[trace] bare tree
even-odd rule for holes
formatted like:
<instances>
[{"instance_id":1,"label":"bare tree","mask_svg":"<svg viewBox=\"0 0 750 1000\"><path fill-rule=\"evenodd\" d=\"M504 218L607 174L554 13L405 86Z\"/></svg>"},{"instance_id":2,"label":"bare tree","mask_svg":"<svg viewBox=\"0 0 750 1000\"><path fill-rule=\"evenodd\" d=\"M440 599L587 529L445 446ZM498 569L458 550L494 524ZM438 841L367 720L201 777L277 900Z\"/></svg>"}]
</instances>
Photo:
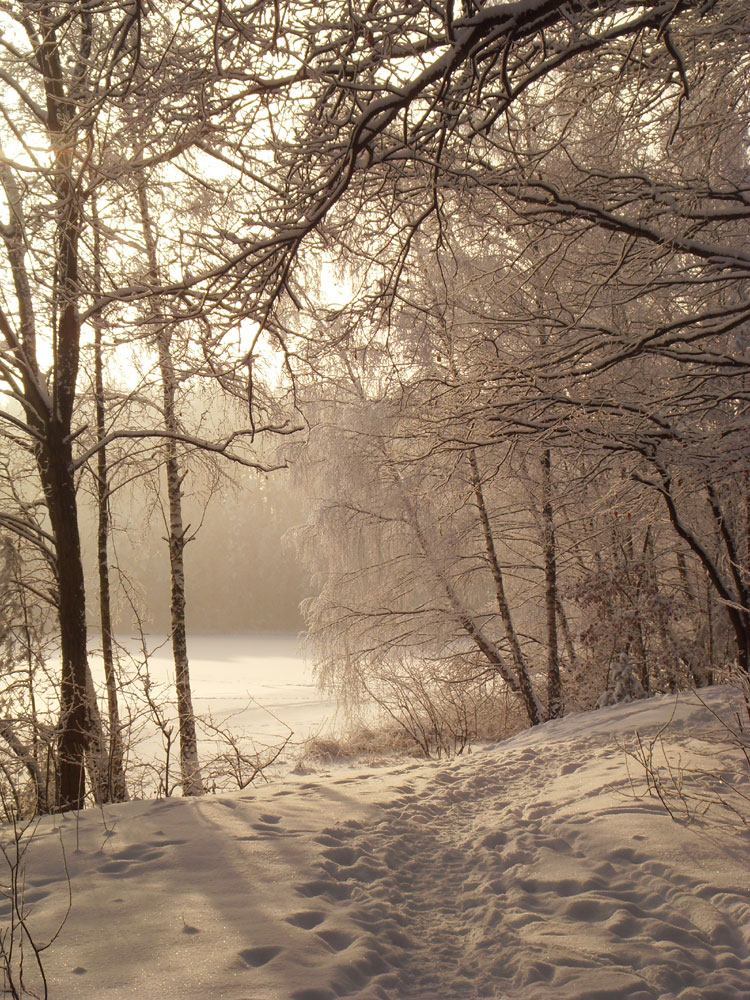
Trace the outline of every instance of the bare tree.
<instances>
[{"instance_id":1,"label":"bare tree","mask_svg":"<svg viewBox=\"0 0 750 1000\"><path fill-rule=\"evenodd\" d=\"M186 602L184 555L187 528L183 523L181 490L184 474L181 470L177 447L179 428L177 413L177 380L171 346L173 332L167 327L157 327L155 338L162 394L164 427L169 434L164 443L169 516L168 523L168 536L171 588L171 639L174 657L179 727L180 755L183 793L188 796L203 794L190 681L185 610ZM138 201L151 283L160 284L156 237L148 199L146 178L142 177L138 182Z\"/></svg>"},{"instance_id":2,"label":"bare tree","mask_svg":"<svg viewBox=\"0 0 750 1000\"><path fill-rule=\"evenodd\" d=\"M62 658L56 798L59 809L78 808L84 803L86 763L92 770L95 797L108 796L108 759L86 654L86 609L77 494L80 471L115 441L189 440L190 445L261 467L247 445L264 426L255 409L248 428L208 439L163 427L111 425L106 434L89 432L80 405L81 350L89 322L96 328L103 310L118 313L118 325L131 328L122 340L138 341L138 315L130 302L168 301L173 312L196 315L180 296L191 284L187 259L213 274L213 294L204 297L200 313L216 312L216 338L237 320L241 301L230 264L214 270L215 244L208 249L196 231L176 237L175 243L190 252L176 254L180 273L165 275L162 288L132 266L139 221L129 200L128 177L167 162L192 177L190 157L218 121L233 121L235 109L260 89L250 79L238 87L243 72L224 76L211 42L218 25L200 5L185 3L183 12L192 16L176 31L167 29L170 13L144 12L140 5L72 3L17 4L1 3L0 69L6 88L1 115L4 271L6 278L0 312L0 368L5 406L1 417L19 446L33 451L46 514L40 521L30 517L5 523L47 551L54 572ZM226 184L215 187L204 177L195 178L193 189L223 208L215 217L226 222L236 203L225 197L235 178L227 175ZM212 359L220 356L217 344L211 344ZM226 273L230 284L216 284ZM219 322L220 306L227 318Z\"/></svg>"},{"instance_id":3,"label":"bare tree","mask_svg":"<svg viewBox=\"0 0 750 1000\"><path fill-rule=\"evenodd\" d=\"M107 774L108 793L114 801L127 801L128 793L124 772L124 755L118 698L118 679L116 673L112 616L112 595L109 566L109 540L111 527L110 508L110 478L106 445L102 443L96 458L97 560L99 583L99 605L102 649L107 695L109 735L109 748ZM106 435L106 399L104 377L104 322L100 313L91 320L94 330L94 398L97 439L102 442ZM101 270L102 260L100 231L94 197L92 201L93 241L93 286L95 295L100 298L102 285Z\"/></svg>"},{"instance_id":4,"label":"bare tree","mask_svg":"<svg viewBox=\"0 0 750 1000\"><path fill-rule=\"evenodd\" d=\"M496 436L538 435L551 448L570 454L581 448L628 465L635 480L660 496L673 531L702 564L732 626L738 662L747 670L747 563L741 499L745 467L738 436L746 432L745 341L742 331L747 322L747 64L748 9L730 0L703 5L622 3L481 5L459 17L450 9L411 7L397 19L363 11L328 27L337 42L315 53L325 65L313 110L294 146L299 165L290 192L328 241L335 237L376 289L366 304L371 324L400 336L392 321L409 269L417 266L418 230L443 247L457 214L471 214L474 245L501 232L508 249L500 270L507 289L494 319L496 359L488 352L475 384L493 379L497 393L485 392L485 407L494 406ZM330 121L346 123L334 138ZM543 288L541 304L528 292Z\"/></svg>"},{"instance_id":5,"label":"bare tree","mask_svg":"<svg viewBox=\"0 0 750 1000\"><path fill-rule=\"evenodd\" d=\"M278 345L288 374L294 376L299 342L290 340L285 311L304 302L295 267L305 254L357 253L361 273L376 282L364 300L379 351L393 351L389 323L421 231L441 250L452 216L471 212L475 251L493 232L507 242L502 272L510 284L485 340L475 345L471 375L449 386L453 425L481 429L460 442L466 451L525 434L566 456L581 448L631 463L635 482L660 497L673 529L704 568L734 631L737 660L748 670L747 520L742 513L747 360L742 330L748 319L746 140L748 6L741 0L530 0L519 3L413 3L397 10L377 3L205 4L183 0L166 11L127 2L20 3L1 2L2 158L4 289L0 315L5 424L34 454L47 519L14 525L49 552L56 576L62 652L58 806L72 809L84 803L86 757L100 775L103 745L86 657L85 599L76 493L77 473L115 440L171 440L258 465L245 447L262 428L288 429L288 422L258 417L258 346L265 337ZM110 309L132 343L153 331L155 304L164 330L194 321L206 367L224 388L247 400L250 427L211 439L160 426L118 425L92 436L77 422L81 345L85 326ZM179 194L187 225L165 210L170 249L167 267L138 266L143 250L131 181L144 170ZM93 232L107 250L99 284L92 279ZM552 548L548 545L548 636L554 638ZM526 284L540 277L546 294L538 307ZM455 616L458 594L441 585ZM230 352L226 336L240 330L239 344Z\"/></svg>"}]
</instances>

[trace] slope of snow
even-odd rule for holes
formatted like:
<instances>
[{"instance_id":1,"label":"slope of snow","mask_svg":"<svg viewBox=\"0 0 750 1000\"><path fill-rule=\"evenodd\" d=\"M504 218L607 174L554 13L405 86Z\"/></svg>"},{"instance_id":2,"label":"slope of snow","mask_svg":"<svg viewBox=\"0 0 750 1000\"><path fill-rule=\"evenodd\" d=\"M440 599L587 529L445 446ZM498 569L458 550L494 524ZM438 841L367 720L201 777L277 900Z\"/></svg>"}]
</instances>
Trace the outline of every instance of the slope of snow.
<instances>
[{"instance_id":1,"label":"slope of snow","mask_svg":"<svg viewBox=\"0 0 750 1000\"><path fill-rule=\"evenodd\" d=\"M690 698L669 697L573 716L446 763L402 762L375 769L338 767L225 797L139 802L42 821L27 860L27 893L31 927L48 932L64 912L67 896L58 829L64 843L74 902L67 923L46 955L51 1000L207 1000L334 1000L339 997L408 1000L491 998L514 1000L744 1000L750 993L750 907L747 896L748 838L730 812L713 808L702 822L673 823L656 797L633 797L633 783L643 790L643 778L624 752L636 731L652 735L669 721L663 739L684 796L701 788L686 770L701 763L699 734L717 727L711 713ZM708 703L717 710L728 692L712 691Z\"/></svg>"}]
</instances>

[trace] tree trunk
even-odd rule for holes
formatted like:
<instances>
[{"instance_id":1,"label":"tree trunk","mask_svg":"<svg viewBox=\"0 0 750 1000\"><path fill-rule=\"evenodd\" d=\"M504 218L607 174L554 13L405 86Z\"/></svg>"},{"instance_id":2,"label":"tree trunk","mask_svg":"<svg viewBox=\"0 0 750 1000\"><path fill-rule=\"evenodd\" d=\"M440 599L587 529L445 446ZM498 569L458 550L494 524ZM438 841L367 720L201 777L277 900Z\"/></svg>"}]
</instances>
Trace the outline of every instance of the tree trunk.
<instances>
[{"instance_id":1,"label":"tree trunk","mask_svg":"<svg viewBox=\"0 0 750 1000\"><path fill-rule=\"evenodd\" d=\"M166 470L169 510L169 545L171 580L171 611L172 645L175 670L180 742L181 773L183 794L187 796L198 796L204 793L197 748L197 739L190 681L185 616L186 605L184 564L185 530L183 526L181 502L181 478L174 439L167 439L166 451L167 455ZM174 393L165 372L169 373L171 366L171 357L162 372L164 380L165 420L168 429L174 418ZM159 346L160 359L169 351Z\"/></svg>"},{"instance_id":2,"label":"tree trunk","mask_svg":"<svg viewBox=\"0 0 750 1000\"><path fill-rule=\"evenodd\" d=\"M559 629L562 635L569 668L571 670L575 670L578 660L567 616L562 602L558 594L556 602L556 606Z\"/></svg>"},{"instance_id":3,"label":"tree trunk","mask_svg":"<svg viewBox=\"0 0 750 1000\"><path fill-rule=\"evenodd\" d=\"M666 505L671 523L676 532L688 545L703 565L713 586L724 605L734 634L738 667L745 675L750 675L750 620L748 591L737 557L734 541L722 512L715 492L710 483L705 485L710 508L716 524L717 533L724 545L724 552L730 569L729 576L736 586L737 592L732 593L732 583L724 577L718 560L713 559L697 537L681 520L672 491L671 478L663 467L654 462L661 480L657 487Z\"/></svg>"},{"instance_id":4,"label":"tree trunk","mask_svg":"<svg viewBox=\"0 0 750 1000\"><path fill-rule=\"evenodd\" d=\"M102 444L97 454L97 553L99 584L99 601L102 649L108 705L109 745L106 780L108 796L112 801L123 802L129 799L124 770L124 758L118 700L118 685L114 659L114 649L111 614L111 594L108 559L108 545L110 525L108 468L106 448ZM106 433L106 417L103 372L102 341L102 322L98 315L94 322L94 339L95 395L97 438L101 443ZM97 224L96 202L92 200L92 215L94 223L94 293L101 296L99 230Z\"/></svg>"},{"instance_id":5,"label":"tree trunk","mask_svg":"<svg viewBox=\"0 0 750 1000\"><path fill-rule=\"evenodd\" d=\"M56 781L56 801L58 811L83 809L85 795L85 753L89 745L92 718L88 705L88 689L87 636L84 580L78 524L72 454L69 436L59 422L53 421L48 425L47 441L39 448L38 463L56 546L56 561L62 669L61 684L61 708Z\"/></svg>"},{"instance_id":6,"label":"tree trunk","mask_svg":"<svg viewBox=\"0 0 750 1000\"><path fill-rule=\"evenodd\" d=\"M503 574L498 560L491 526L486 507L478 465L475 452L472 448L468 453L471 471L471 480L476 504L483 530L487 558L495 584L495 596L507 639L510 646L514 666L529 722L533 726L542 722L542 713L534 691L529 673L513 623L510 609L505 592Z\"/></svg>"},{"instance_id":7,"label":"tree trunk","mask_svg":"<svg viewBox=\"0 0 750 1000\"><path fill-rule=\"evenodd\" d=\"M26 747L16 735L10 722L0 719L0 735L8 744L13 752L25 767L34 785L35 797L35 815L42 815L50 812L45 777L36 755L34 746Z\"/></svg>"},{"instance_id":8,"label":"tree trunk","mask_svg":"<svg viewBox=\"0 0 750 1000\"><path fill-rule=\"evenodd\" d=\"M545 596L547 643L547 675L548 719L563 717L564 703L560 670L557 625L557 573L555 539L551 489L551 451L547 447L543 452L541 460L542 482L542 501L543 548L545 572Z\"/></svg>"},{"instance_id":9,"label":"tree trunk","mask_svg":"<svg viewBox=\"0 0 750 1000\"><path fill-rule=\"evenodd\" d=\"M114 660L114 648L111 615L111 596L108 561L108 546L109 522L106 455L103 448L98 455L97 496L98 514L97 537L97 550L99 585L99 602L102 648L108 708L109 742L106 781L109 800L121 802L129 800L124 771L124 757L118 699L118 685Z\"/></svg>"},{"instance_id":10,"label":"tree trunk","mask_svg":"<svg viewBox=\"0 0 750 1000\"><path fill-rule=\"evenodd\" d=\"M183 526L181 495L182 478L175 437L167 437L165 445L165 460L169 513L169 533L168 537L171 581L171 634L175 672L179 730L182 790L185 796L196 796L204 794L197 747L197 739L190 681L185 616L186 599L185 594L184 554L186 530ZM176 404L177 381L171 351L171 333L162 325L155 336L162 387L164 429L176 435L178 431ZM155 236L148 203L146 181L142 176L138 189L139 206L150 274L155 283L158 279L158 263Z\"/></svg>"},{"instance_id":11,"label":"tree trunk","mask_svg":"<svg viewBox=\"0 0 750 1000\"><path fill-rule=\"evenodd\" d=\"M710 577L707 573L705 579L706 606L707 644L708 661L707 680L708 685L713 684L714 648L713 598L713 594Z\"/></svg>"}]
</instances>

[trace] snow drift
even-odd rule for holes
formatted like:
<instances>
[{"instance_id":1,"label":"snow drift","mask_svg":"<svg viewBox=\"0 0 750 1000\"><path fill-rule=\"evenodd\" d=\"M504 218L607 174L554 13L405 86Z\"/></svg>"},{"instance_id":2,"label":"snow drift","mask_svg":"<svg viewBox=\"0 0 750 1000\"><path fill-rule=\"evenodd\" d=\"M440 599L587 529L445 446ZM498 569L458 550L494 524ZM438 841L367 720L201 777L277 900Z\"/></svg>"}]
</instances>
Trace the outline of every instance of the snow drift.
<instances>
[{"instance_id":1,"label":"snow drift","mask_svg":"<svg viewBox=\"0 0 750 1000\"><path fill-rule=\"evenodd\" d=\"M30 925L43 937L64 914L68 893L59 840L64 843L73 901L70 917L45 958L52 1000L215 1000L333 1000L337 998L570 1000L742 1000L750 983L750 906L745 892L748 840L735 814L716 803L716 781L729 804L741 789L731 760L711 750L712 787L693 773L702 759L727 691L712 691L706 708L691 696L664 697L566 718L449 762L329 768L230 796L189 800L144 801L42 821L26 862ZM677 817L710 799L715 803L704 818L674 823L657 797L645 795L644 773L625 751L637 747L636 729L644 746L665 748L675 782L668 789ZM657 744L648 741L668 723Z\"/></svg>"}]
</instances>

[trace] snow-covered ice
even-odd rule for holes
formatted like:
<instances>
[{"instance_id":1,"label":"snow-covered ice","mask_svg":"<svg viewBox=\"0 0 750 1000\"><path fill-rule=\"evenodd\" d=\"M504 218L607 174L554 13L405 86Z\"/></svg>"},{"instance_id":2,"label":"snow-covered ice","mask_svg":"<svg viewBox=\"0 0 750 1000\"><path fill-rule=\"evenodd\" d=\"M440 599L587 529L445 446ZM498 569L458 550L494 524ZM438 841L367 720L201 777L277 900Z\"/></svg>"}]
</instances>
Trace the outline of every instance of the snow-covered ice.
<instances>
[{"instance_id":1,"label":"snow-covered ice","mask_svg":"<svg viewBox=\"0 0 750 1000\"><path fill-rule=\"evenodd\" d=\"M27 876L31 927L48 931L64 911L67 891L56 826L62 831L74 899L68 922L46 956L51 1000L219 1000L332 1000L343 997L394 1000L616 1000L745 1000L750 994L750 908L747 889L748 836L721 808L690 824L672 822L657 798L631 794L640 777L624 751L635 730L651 736L671 718L663 737L678 777L695 762L696 737L716 722L691 696L665 697L566 718L449 762L330 767L236 794L195 800L144 801L43 820L29 854ZM718 708L727 691L709 694L710 704Z\"/></svg>"},{"instance_id":2,"label":"snow-covered ice","mask_svg":"<svg viewBox=\"0 0 750 1000\"><path fill-rule=\"evenodd\" d=\"M312 666L298 637L290 634L203 634L189 636L188 646L194 709L198 715L210 714L218 723L229 719L232 730L238 734L271 741L286 736L291 728L297 741L328 730L335 724L337 713L335 699L320 692L314 680ZM149 651L149 672L152 680L171 696L174 689L174 661L168 636L150 635L145 638ZM119 642L121 649L137 659L141 659L140 640L121 636ZM103 683L103 666L98 656L91 656L92 670L97 681Z\"/></svg>"}]
</instances>

